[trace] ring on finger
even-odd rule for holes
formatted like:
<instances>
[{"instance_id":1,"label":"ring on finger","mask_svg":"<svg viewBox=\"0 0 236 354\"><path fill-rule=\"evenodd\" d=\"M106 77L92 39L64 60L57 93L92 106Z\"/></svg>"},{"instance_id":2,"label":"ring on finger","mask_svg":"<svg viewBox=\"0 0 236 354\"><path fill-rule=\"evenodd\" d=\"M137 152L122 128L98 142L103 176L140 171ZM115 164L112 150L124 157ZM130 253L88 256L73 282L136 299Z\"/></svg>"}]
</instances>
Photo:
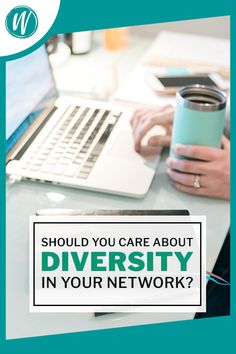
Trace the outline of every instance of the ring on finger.
<instances>
[{"instance_id":1,"label":"ring on finger","mask_svg":"<svg viewBox=\"0 0 236 354\"><path fill-rule=\"evenodd\" d=\"M200 175L195 175L193 186L193 188L198 189L202 188L201 187L200 180Z\"/></svg>"}]
</instances>

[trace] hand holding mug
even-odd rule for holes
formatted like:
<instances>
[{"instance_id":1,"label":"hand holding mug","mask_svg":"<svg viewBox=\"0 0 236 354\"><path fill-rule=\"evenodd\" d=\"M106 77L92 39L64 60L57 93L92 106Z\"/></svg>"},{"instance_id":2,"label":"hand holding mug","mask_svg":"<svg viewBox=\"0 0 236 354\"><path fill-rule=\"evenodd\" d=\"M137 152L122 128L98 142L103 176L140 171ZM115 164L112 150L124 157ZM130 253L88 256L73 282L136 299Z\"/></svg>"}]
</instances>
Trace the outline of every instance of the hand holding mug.
<instances>
[{"instance_id":1,"label":"hand holding mug","mask_svg":"<svg viewBox=\"0 0 236 354\"><path fill-rule=\"evenodd\" d=\"M178 144L172 147L174 153L188 158L199 159L197 160L193 160L181 159L170 157L167 160L167 165L168 167L167 172L171 180L174 187L179 191L191 194L226 199L230 199L230 141L223 135L222 142L222 149L205 146L183 145Z\"/></svg>"}]
</instances>

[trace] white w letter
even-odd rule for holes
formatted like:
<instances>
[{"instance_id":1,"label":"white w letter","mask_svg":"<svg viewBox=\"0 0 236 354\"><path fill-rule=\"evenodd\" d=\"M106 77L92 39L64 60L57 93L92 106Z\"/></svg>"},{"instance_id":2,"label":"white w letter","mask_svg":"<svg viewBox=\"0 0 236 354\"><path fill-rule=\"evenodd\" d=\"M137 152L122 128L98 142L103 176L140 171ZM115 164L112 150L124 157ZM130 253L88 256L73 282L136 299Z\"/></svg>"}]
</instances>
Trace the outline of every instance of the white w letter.
<instances>
[{"instance_id":1,"label":"white w letter","mask_svg":"<svg viewBox=\"0 0 236 354\"><path fill-rule=\"evenodd\" d=\"M24 11L24 13L23 11L19 17L18 16L17 12L14 16L13 21L13 30L16 31L20 23L21 23L21 35L24 35L26 30L29 19L32 13L32 11L30 11L26 19L26 11Z\"/></svg>"}]
</instances>

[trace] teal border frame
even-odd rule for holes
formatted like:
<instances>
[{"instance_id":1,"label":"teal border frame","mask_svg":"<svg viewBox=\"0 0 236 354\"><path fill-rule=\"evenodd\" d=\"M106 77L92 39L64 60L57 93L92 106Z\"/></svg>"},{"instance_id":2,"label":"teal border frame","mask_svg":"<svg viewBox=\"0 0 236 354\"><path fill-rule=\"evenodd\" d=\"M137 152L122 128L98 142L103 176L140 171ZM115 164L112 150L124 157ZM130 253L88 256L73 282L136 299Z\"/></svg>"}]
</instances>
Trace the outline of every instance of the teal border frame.
<instances>
[{"instance_id":1,"label":"teal border frame","mask_svg":"<svg viewBox=\"0 0 236 354\"><path fill-rule=\"evenodd\" d=\"M84 30L139 25L222 16L231 16L231 41L232 45L231 54L231 83L236 82L235 67L235 56L236 30L234 9L235 5L235 0L217 0L210 2L200 0L193 2L185 0L171 2L152 0L147 0L143 3L134 0L114 2L106 0L97 1L93 3L68 0L61 0L61 5L55 22L47 34L35 45L21 53L10 57L0 58L0 81L1 85L0 94L0 189L1 193L0 204L0 246L1 298L0 307L1 313L0 324L1 328L0 337L1 341L0 348L4 354L13 353L34 354L41 353L64 353L69 350L90 353L144 353L150 350L157 352L162 350L166 353L179 352L183 353L208 352L221 353L227 350L231 353L235 343L235 308L236 302L235 279L236 250L235 227L235 220L232 216L236 213L235 187L235 167L232 163L235 159L235 134L236 130L235 111L235 102L231 100L231 154L231 280L231 315L227 317L220 317L187 321L182 321L148 325L65 334L9 340L5 340L5 310L6 298L5 294L6 272L5 261L6 257L5 250L6 245L5 238L6 219L5 176L5 62L30 53L47 40L52 34ZM231 97L235 97L236 89L234 85L231 89Z\"/></svg>"}]
</instances>

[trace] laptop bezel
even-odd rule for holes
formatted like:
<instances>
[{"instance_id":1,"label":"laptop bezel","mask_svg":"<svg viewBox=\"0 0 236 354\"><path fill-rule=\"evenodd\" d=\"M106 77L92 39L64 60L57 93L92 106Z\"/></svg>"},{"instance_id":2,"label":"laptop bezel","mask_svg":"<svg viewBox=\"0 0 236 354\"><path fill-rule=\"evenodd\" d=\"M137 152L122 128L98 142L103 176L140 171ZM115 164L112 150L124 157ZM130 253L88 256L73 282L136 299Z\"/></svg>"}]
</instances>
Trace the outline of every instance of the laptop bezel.
<instances>
[{"instance_id":1,"label":"laptop bezel","mask_svg":"<svg viewBox=\"0 0 236 354\"><path fill-rule=\"evenodd\" d=\"M28 141L31 140L31 142L35 139L40 132L44 125L45 120L51 117L54 112L55 108L56 108L55 103L59 96L59 95L53 70L51 63L49 59L49 52L48 54L46 43L44 44L46 52L53 83L55 88L55 94L47 103L45 107L42 111L34 120L22 135L13 146L9 151L6 156L6 165L10 161L15 159L19 156L21 152L25 152L30 144L28 144ZM24 118L27 119L27 117Z\"/></svg>"}]
</instances>

